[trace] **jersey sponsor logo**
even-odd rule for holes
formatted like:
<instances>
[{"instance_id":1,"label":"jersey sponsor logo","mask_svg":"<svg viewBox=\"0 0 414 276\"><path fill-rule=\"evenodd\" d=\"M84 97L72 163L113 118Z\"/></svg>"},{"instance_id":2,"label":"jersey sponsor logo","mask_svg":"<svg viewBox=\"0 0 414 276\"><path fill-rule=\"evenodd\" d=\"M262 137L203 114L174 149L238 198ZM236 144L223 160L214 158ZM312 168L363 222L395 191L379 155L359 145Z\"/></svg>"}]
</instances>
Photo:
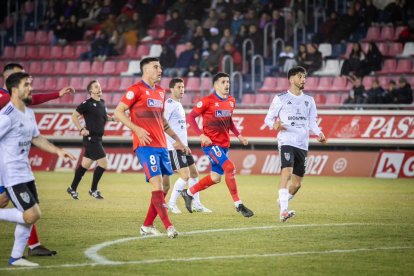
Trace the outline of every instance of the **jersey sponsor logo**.
<instances>
[{"instance_id":1,"label":"jersey sponsor logo","mask_svg":"<svg viewBox=\"0 0 414 276\"><path fill-rule=\"evenodd\" d=\"M133 99L135 95L133 91L129 91L126 93L126 97L128 100L132 100Z\"/></svg>"},{"instance_id":2,"label":"jersey sponsor logo","mask_svg":"<svg viewBox=\"0 0 414 276\"><path fill-rule=\"evenodd\" d=\"M18 143L19 148L20 147L24 147L30 145L31 145L31 140L29 141L23 141Z\"/></svg>"},{"instance_id":3,"label":"jersey sponsor logo","mask_svg":"<svg viewBox=\"0 0 414 276\"><path fill-rule=\"evenodd\" d=\"M154 172L158 171L157 170L157 166L156 165L152 165L154 166L151 166L151 170Z\"/></svg>"},{"instance_id":4,"label":"jersey sponsor logo","mask_svg":"<svg viewBox=\"0 0 414 276\"><path fill-rule=\"evenodd\" d=\"M202 101L199 101L196 106L198 107L196 108L201 108L203 105Z\"/></svg>"},{"instance_id":5,"label":"jersey sponsor logo","mask_svg":"<svg viewBox=\"0 0 414 276\"><path fill-rule=\"evenodd\" d=\"M288 116L288 120L294 120L305 121L308 119L304 116Z\"/></svg>"},{"instance_id":6,"label":"jersey sponsor logo","mask_svg":"<svg viewBox=\"0 0 414 276\"><path fill-rule=\"evenodd\" d=\"M215 117L231 117L231 115L232 115L230 110L216 110L215 113Z\"/></svg>"},{"instance_id":7,"label":"jersey sponsor logo","mask_svg":"<svg viewBox=\"0 0 414 276\"><path fill-rule=\"evenodd\" d=\"M163 104L162 101L155 99L147 99L147 106L149 107L162 108Z\"/></svg>"},{"instance_id":8,"label":"jersey sponsor logo","mask_svg":"<svg viewBox=\"0 0 414 276\"><path fill-rule=\"evenodd\" d=\"M20 196L23 201L28 204L29 202L30 204L30 197L28 193L26 192L22 192L24 193L20 193Z\"/></svg>"}]
</instances>

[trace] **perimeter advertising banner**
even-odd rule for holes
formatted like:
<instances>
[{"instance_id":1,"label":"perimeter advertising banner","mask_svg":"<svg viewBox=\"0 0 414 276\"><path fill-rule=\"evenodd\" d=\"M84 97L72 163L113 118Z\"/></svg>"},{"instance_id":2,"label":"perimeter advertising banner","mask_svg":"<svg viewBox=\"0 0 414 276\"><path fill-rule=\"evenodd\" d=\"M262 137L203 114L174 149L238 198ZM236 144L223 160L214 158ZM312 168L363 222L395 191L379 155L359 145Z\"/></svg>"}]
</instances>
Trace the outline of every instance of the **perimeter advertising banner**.
<instances>
[{"instance_id":1,"label":"perimeter advertising banner","mask_svg":"<svg viewBox=\"0 0 414 276\"><path fill-rule=\"evenodd\" d=\"M379 152L350 152L328 151L312 151L308 153L306 175L323 176L371 177L373 175ZM250 174L276 175L280 173L280 159L277 151L253 150L230 150L230 157L236 165L238 175L239 174L251 175ZM30 155L30 159L33 170L38 171L74 171L76 167L80 164L83 153L83 149L79 148L65 148L77 157L77 161L64 160L56 156L42 151L36 148L32 148ZM107 171L120 173L125 172L134 172L143 173L142 167L132 150L128 148L107 148L106 151L109 162ZM208 157L200 150L194 150L193 155L198 169L200 173L209 173L210 169L210 163ZM414 174L413 169L411 167L411 175Z\"/></svg>"},{"instance_id":2,"label":"perimeter advertising banner","mask_svg":"<svg viewBox=\"0 0 414 276\"><path fill-rule=\"evenodd\" d=\"M405 145L414 146L414 115L412 111L358 111L339 110L335 111L319 111L318 124L324 132L330 144L341 145L376 145L380 144L389 145ZM64 111L60 110L45 109L43 110L36 110L36 118L40 132L44 135L53 140L80 140L79 132L71 122L71 110ZM258 143L269 144L276 143L276 132L265 126L263 122L266 114L266 110L240 110L233 115L233 119L240 132L253 143ZM127 141L131 140L131 132L119 122L108 122L105 127L106 141ZM197 138L193 131L189 128L188 132L190 141L195 141ZM201 127L202 123L200 119L198 122Z\"/></svg>"}]
</instances>

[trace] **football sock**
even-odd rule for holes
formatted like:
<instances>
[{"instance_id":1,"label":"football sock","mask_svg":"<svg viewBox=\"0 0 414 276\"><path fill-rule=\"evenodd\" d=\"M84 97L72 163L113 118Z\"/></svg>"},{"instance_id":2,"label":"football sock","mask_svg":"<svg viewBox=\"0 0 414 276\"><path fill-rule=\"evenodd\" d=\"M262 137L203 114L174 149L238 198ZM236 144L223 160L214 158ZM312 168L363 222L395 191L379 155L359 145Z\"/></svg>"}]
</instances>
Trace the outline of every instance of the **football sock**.
<instances>
[{"instance_id":1,"label":"football sock","mask_svg":"<svg viewBox=\"0 0 414 276\"><path fill-rule=\"evenodd\" d=\"M234 202L236 209L241 203L242 205L242 201L240 200Z\"/></svg>"},{"instance_id":2,"label":"football sock","mask_svg":"<svg viewBox=\"0 0 414 276\"><path fill-rule=\"evenodd\" d=\"M102 176L105 171L105 169L99 166L97 166L94 171L92 184L91 187L91 191L96 191L97 189L98 184Z\"/></svg>"},{"instance_id":3,"label":"football sock","mask_svg":"<svg viewBox=\"0 0 414 276\"><path fill-rule=\"evenodd\" d=\"M169 219L165 202L164 193L161 191L153 191L151 201L157 213L164 225L164 226L166 230L169 226L173 226Z\"/></svg>"},{"instance_id":4,"label":"football sock","mask_svg":"<svg viewBox=\"0 0 414 276\"><path fill-rule=\"evenodd\" d=\"M232 197L234 202L240 201L238 194L237 184L235 178L235 168L234 163L230 160L226 160L223 165L223 168L225 172L225 181L227 185L229 191Z\"/></svg>"},{"instance_id":5,"label":"football sock","mask_svg":"<svg viewBox=\"0 0 414 276\"><path fill-rule=\"evenodd\" d=\"M215 184L210 175L208 175L203 178L196 184L191 187L191 188L187 190L187 193L191 196L195 195L194 194L199 192Z\"/></svg>"},{"instance_id":6,"label":"football sock","mask_svg":"<svg viewBox=\"0 0 414 276\"><path fill-rule=\"evenodd\" d=\"M182 178L178 178L175 183L169 201L171 205L175 205L178 197L185 186L186 184L186 180L185 182Z\"/></svg>"},{"instance_id":7,"label":"football sock","mask_svg":"<svg viewBox=\"0 0 414 276\"><path fill-rule=\"evenodd\" d=\"M87 170L88 169L86 169L80 165L76 170L75 173L74 178L71 185L71 188L76 191L79 184L79 183Z\"/></svg>"},{"instance_id":8,"label":"football sock","mask_svg":"<svg viewBox=\"0 0 414 276\"><path fill-rule=\"evenodd\" d=\"M38 237L36 226L33 223L29 238L28 243L29 248L32 249L40 245L40 243Z\"/></svg>"},{"instance_id":9,"label":"football sock","mask_svg":"<svg viewBox=\"0 0 414 276\"><path fill-rule=\"evenodd\" d=\"M285 188L283 188L279 190L279 196L280 212L284 211L288 209L288 190Z\"/></svg>"},{"instance_id":10,"label":"football sock","mask_svg":"<svg viewBox=\"0 0 414 276\"><path fill-rule=\"evenodd\" d=\"M7 208L5 209L0 209L0 220L2 220L15 223L25 224L25 222L23 218L23 212L22 212L15 208Z\"/></svg>"},{"instance_id":11,"label":"football sock","mask_svg":"<svg viewBox=\"0 0 414 276\"><path fill-rule=\"evenodd\" d=\"M197 177L195 178L189 178L188 184L189 182L189 188L193 187L193 186L199 182L199 178ZM200 200L200 195L199 193L195 193L193 196L193 199L196 204L200 204L201 203Z\"/></svg>"},{"instance_id":12,"label":"football sock","mask_svg":"<svg viewBox=\"0 0 414 276\"><path fill-rule=\"evenodd\" d=\"M150 204L149 209L148 209L146 218L143 225L146 226L152 226L157 215L157 211L151 201ZM165 193L163 193L164 197L165 198L167 194Z\"/></svg>"},{"instance_id":13,"label":"football sock","mask_svg":"<svg viewBox=\"0 0 414 276\"><path fill-rule=\"evenodd\" d=\"M16 223L15 234L15 239L13 247L11 254L11 257L17 259L22 257L30 234L31 226L32 225L22 224L18 223L17 225Z\"/></svg>"},{"instance_id":14,"label":"football sock","mask_svg":"<svg viewBox=\"0 0 414 276\"><path fill-rule=\"evenodd\" d=\"M293 195L289 193L288 194L288 200L291 201L289 200L293 199L294 195Z\"/></svg>"}]
</instances>

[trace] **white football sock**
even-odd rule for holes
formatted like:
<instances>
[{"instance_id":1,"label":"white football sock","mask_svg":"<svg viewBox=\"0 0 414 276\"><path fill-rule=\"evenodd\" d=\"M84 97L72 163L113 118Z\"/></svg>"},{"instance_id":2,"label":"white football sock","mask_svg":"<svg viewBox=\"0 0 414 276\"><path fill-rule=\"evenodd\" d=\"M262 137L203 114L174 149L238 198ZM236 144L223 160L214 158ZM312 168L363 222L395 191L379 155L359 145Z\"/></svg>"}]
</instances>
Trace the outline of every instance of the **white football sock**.
<instances>
[{"instance_id":1,"label":"white football sock","mask_svg":"<svg viewBox=\"0 0 414 276\"><path fill-rule=\"evenodd\" d=\"M23 218L23 212L22 212L15 208L7 208L3 209L0 209L0 220L8 221L11 222L16 223L25 224L25 222Z\"/></svg>"},{"instance_id":2,"label":"white football sock","mask_svg":"<svg viewBox=\"0 0 414 276\"><path fill-rule=\"evenodd\" d=\"M240 200L234 202L236 209L241 203L242 205L242 201Z\"/></svg>"},{"instance_id":3,"label":"white football sock","mask_svg":"<svg viewBox=\"0 0 414 276\"><path fill-rule=\"evenodd\" d=\"M194 178L189 178L188 184L189 182L189 188L190 188L199 182L199 178L198 177ZM198 191L197 193L193 195L193 199L195 204L201 204L200 199L200 194Z\"/></svg>"},{"instance_id":4,"label":"white football sock","mask_svg":"<svg viewBox=\"0 0 414 276\"><path fill-rule=\"evenodd\" d=\"M291 201L289 200L293 199L294 195L293 195L289 193L288 194L288 200Z\"/></svg>"},{"instance_id":5,"label":"white football sock","mask_svg":"<svg viewBox=\"0 0 414 276\"><path fill-rule=\"evenodd\" d=\"M285 188L279 190L279 196L280 212L284 211L288 209L288 194L289 194L287 189Z\"/></svg>"},{"instance_id":6,"label":"white football sock","mask_svg":"<svg viewBox=\"0 0 414 276\"><path fill-rule=\"evenodd\" d=\"M181 192L185 186L186 184L186 180L185 182L182 178L178 178L175 183L170 197L169 202L171 205L175 205L178 197L179 197Z\"/></svg>"},{"instance_id":7,"label":"white football sock","mask_svg":"<svg viewBox=\"0 0 414 276\"><path fill-rule=\"evenodd\" d=\"M15 235L15 239L11 255L11 257L17 259L22 257L23 255L29 238L32 225L22 224L17 223L19 224L16 224Z\"/></svg>"}]
</instances>

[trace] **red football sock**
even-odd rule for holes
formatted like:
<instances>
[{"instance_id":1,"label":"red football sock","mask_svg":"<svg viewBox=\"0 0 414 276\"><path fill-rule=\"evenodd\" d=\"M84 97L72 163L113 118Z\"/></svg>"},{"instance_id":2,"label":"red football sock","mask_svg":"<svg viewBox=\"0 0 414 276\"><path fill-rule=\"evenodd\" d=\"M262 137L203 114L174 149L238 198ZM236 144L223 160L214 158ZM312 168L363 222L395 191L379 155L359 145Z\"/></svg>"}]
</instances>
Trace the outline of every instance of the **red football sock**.
<instances>
[{"instance_id":1,"label":"red football sock","mask_svg":"<svg viewBox=\"0 0 414 276\"><path fill-rule=\"evenodd\" d=\"M146 226L152 226L157 215L157 212L151 201L146 218L143 225ZM164 199L167 195L168 194L164 193Z\"/></svg>"},{"instance_id":2,"label":"red football sock","mask_svg":"<svg viewBox=\"0 0 414 276\"><path fill-rule=\"evenodd\" d=\"M190 191L193 195L198 192L208 188L208 187L213 185L215 184L210 175L208 175L206 176L200 180L200 181L190 188Z\"/></svg>"},{"instance_id":3,"label":"red football sock","mask_svg":"<svg viewBox=\"0 0 414 276\"><path fill-rule=\"evenodd\" d=\"M223 168L225 172L225 181L227 185L229 191L232 197L234 202L236 202L240 200L238 193L237 184L235 178L235 168L234 163L230 160L226 160L223 165Z\"/></svg>"},{"instance_id":4,"label":"red football sock","mask_svg":"<svg viewBox=\"0 0 414 276\"><path fill-rule=\"evenodd\" d=\"M151 202L164 225L166 229L170 226L172 226L172 224L169 219L168 215L164 196L165 196L163 192L161 191L153 191L152 194Z\"/></svg>"},{"instance_id":5,"label":"red football sock","mask_svg":"<svg viewBox=\"0 0 414 276\"><path fill-rule=\"evenodd\" d=\"M29 238L28 243L29 247L32 248L36 247L36 246L40 245L40 243L38 237L36 226L33 223Z\"/></svg>"}]
</instances>

